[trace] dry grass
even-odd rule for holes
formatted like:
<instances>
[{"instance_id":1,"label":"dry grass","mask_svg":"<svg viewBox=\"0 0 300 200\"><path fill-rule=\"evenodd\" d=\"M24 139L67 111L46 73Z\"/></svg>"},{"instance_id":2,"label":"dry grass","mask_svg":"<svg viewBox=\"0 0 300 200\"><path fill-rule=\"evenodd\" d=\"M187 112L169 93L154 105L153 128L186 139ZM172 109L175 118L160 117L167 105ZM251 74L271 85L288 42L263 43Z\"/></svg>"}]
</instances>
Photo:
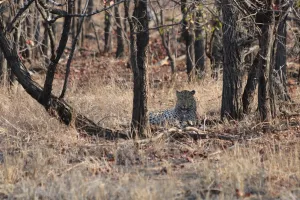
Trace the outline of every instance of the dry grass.
<instances>
[{"instance_id":1,"label":"dry grass","mask_svg":"<svg viewBox=\"0 0 300 200\"><path fill-rule=\"evenodd\" d=\"M50 118L43 108L27 95L24 91L20 90L15 94L11 94L2 88L0 92L0 162L0 199L158 199L236 199L240 198L261 199L296 199L300 197L300 186L299 135L296 129L263 135L259 138L242 141L233 145L229 142L213 139L194 141L188 138L177 141L170 138L154 142L149 142L136 149L132 141L121 141L109 142L98 138L80 137L76 131L59 123L56 119ZM78 110L100 124L107 127L126 130L130 121L132 106L132 91L130 85L121 87L113 81L109 84L105 84L93 79L83 87L72 86L66 99ZM221 97L221 81L206 80L192 85L179 85L171 88L165 87L150 90L149 109L154 110L167 108L173 106L174 102L175 89L195 89L201 116L213 117L213 113L218 114ZM249 119L236 124L226 124L211 128L221 132L227 132L251 134L251 131L260 132L252 127L256 124Z\"/></svg>"}]
</instances>

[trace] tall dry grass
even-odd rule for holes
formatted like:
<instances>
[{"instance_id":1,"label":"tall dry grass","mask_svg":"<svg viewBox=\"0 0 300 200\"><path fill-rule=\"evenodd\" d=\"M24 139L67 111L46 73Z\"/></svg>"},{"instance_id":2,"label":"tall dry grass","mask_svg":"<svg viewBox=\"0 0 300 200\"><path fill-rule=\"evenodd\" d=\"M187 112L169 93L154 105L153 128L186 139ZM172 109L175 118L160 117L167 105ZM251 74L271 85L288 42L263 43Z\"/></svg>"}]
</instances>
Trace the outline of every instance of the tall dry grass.
<instances>
[{"instance_id":1,"label":"tall dry grass","mask_svg":"<svg viewBox=\"0 0 300 200\"><path fill-rule=\"evenodd\" d=\"M132 141L105 141L101 138L91 137L82 137L71 127L66 127L47 114L43 108L21 89L13 94L1 87L0 94L0 199L7 199L237 199L241 198L260 199L296 199L300 197L299 134L294 130L264 135L258 138L243 141L234 144L216 139L206 139L195 142L190 139L174 140L170 138L144 144L136 150ZM79 87L74 83L68 91L67 100L75 108L103 126L118 129L126 130L129 126L132 108L132 91L130 85L119 84L112 80L110 84L105 84L92 78L85 86ZM207 80L191 85L177 84L173 87L163 87L159 89L150 89L149 96L149 110L158 110L172 107L175 102L175 90L188 89L195 89L200 116L212 117L219 114L221 95L221 81ZM230 124L221 125L217 131L236 130L257 131L252 129L254 122L247 119L236 125Z\"/></svg>"}]
</instances>

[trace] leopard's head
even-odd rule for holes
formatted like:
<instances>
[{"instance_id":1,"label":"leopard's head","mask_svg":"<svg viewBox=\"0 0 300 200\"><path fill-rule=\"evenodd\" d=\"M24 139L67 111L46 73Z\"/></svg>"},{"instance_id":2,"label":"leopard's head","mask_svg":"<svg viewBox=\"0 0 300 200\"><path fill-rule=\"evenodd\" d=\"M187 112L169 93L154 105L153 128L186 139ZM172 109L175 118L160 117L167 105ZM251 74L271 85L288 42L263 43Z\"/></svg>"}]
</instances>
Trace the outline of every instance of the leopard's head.
<instances>
[{"instance_id":1,"label":"leopard's head","mask_svg":"<svg viewBox=\"0 0 300 200\"><path fill-rule=\"evenodd\" d=\"M176 109L181 112L184 113L186 113L190 111L196 110L196 100L194 94L195 94L195 90L190 91L186 90L182 90L184 91L176 91L177 100L176 105Z\"/></svg>"}]
</instances>

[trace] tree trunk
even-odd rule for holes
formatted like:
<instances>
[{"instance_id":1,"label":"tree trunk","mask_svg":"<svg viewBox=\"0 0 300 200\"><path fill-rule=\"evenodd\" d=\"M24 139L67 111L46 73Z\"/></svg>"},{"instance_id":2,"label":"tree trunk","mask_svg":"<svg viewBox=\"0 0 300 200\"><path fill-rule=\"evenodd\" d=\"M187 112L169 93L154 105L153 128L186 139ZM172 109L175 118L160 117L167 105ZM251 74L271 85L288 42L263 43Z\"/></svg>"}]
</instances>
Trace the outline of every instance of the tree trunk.
<instances>
[{"instance_id":1,"label":"tree trunk","mask_svg":"<svg viewBox=\"0 0 300 200\"><path fill-rule=\"evenodd\" d=\"M77 33L81 32L79 33L82 33L78 36L77 41L77 45L80 49L82 47L83 43L83 39L82 35L83 31L79 30L81 29L80 24L80 18L75 18L77 19L73 19L73 21L76 21L76 27L75 38L74 36L73 41L75 40ZM81 0L77 0L77 13L82 13L82 7L81 9L82 2Z\"/></svg>"},{"instance_id":2,"label":"tree trunk","mask_svg":"<svg viewBox=\"0 0 300 200\"><path fill-rule=\"evenodd\" d=\"M58 63L63 53L67 43L71 26L72 19L73 18L67 15L64 18L63 30L61 36L59 44L56 51L56 56L51 55L51 61L48 67L47 73L46 74L46 78L44 83L43 96L42 94L43 105L49 106L48 108L50 108L50 100L52 90L52 86L56 69ZM68 14L72 14L73 9L75 0L68 0Z\"/></svg>"},{"instance_id":3,"label":"tree trunk","mask_svg":"<svg viewBox=\"0 0 300 200\"><path fill-rule=\"evenodd\" d=\"M283 86L282 90L278 88L278 89L275 90L276 94L280 100L287 101L291 100L288 94L287 87L286 82L287 84L286 64L286 38L287 34L286 25L286 21L287 17L286 17L278 24L277 36L276 40L277 46L275 57L275 69L277 73L275 78L277 78L281 81L278 82Z\"/></svg>"},{"instance_id":4,"label":"tree trunk","mask_svg":"<svg viewBox=\"0 0 300 200\"><path fill-rule=\"evenodd\" d=\"M225 54L223 55L224 59L223 66L223 84L222 99L221 114L221 118L227 117L231 118L236 119L240 117L240 111L241 81L240 71L239 67L240 63L240 58L239 51L237 43L237 29L236 25L237 19L237 15L232 4L231 0L223 0L222 10L224 23L222 28L223 34L223 46Z\"/></svg>"},{"instance_id":5,"label":"tree trunk","mask_svg":"<svg viewBox=\"0 0 300 200\"><path fill-rule=\"evenodd\" d=\"M34 39L35 45L39 45L40 41L41 27L39 18L40 14L38 10L36 8L35 10L34 27L35 27L34 34ZM33 55L34 59L38 59L39 61L40 55L39 48L34 48L33 53Z\"/></svg>"},{"instance_id":6,"label":"tree trunk","mask_svg":"<svg viewBox=\"0 0 300 200\"><path fill-rule=\"evenodd\" d=\"M132 134L134 138L138 137L144 137L147 135L148 125L149 127L147 108L148 79L147 74L147 53L149 40L148 19L148 14L147 10L148 2L147 0L135 0L135 6L133 16L135 20L135 27L140 26L144 28L137 30L136 39L136 55L134 51L132 55L137 57L131 59L134 63L136 59L136 66L133 66L134 82L134 87L133 108L131 128ZM131 20L128 22L130 23L131 35L134 34L133 29L133 25ZM135 41L131 41L131 43Z\"/></svg>"},{"instance_id":7,"label":"tree trunk","mask_svg":"<svg viewBox=\"0 0 300 200\"><path fill-rule=\"evenodd\" d=\"M8 86L8 74L7 63L3 53L1 49L0 50L0 86ZM0 26L3 27L4 27L4 23L2 17L0 17Z\"/></svg>"},{"instance_id":8,"label":"tree trunk","mask_svg":"<svg viewBox=\"0 0 300 200\"><path fill-rule=\"evenodd\" d=\"M183 24L182 31L182 35L184 39L186 46L186 63L188 78L189 82L193 80L195 77L195 52L194 48L195 38L194 27L194 23L190 23L190 20L192 19L188 19L188 14L189 14L187 6L187 0L181 0L181 11L183 16L182 23Z\"/></svg>"},{"instance_id":9,"label":"tree trunk","mask_svg":"<svg viewBox=\"0 0 300 200\"><path fill-rule=\"evenodd\" d=\"M123 34L122 23L119 11L119 5L118 5L114 7L115 17L117 28L117 45L116 58L119 58L124 56L124 41ZM116 2L117 4L118 0Z\"/></svg>"},{"instance_id":10,"label":"tree trunk","mask_svg":"<svg viewBox=\"0 0 300 200\"><path fill-rule=\"evenodd\" d=\"M25 41L26 49L25 54L26 52L26 59L30 62L31 62L32 56L32 47L31 45L33 41L34 29L34 20L33 22L34 17L27 17L26 20L26 36ZM31 16L34 16L34 12L33 8L30 8L28 9L29 13L27 13Z\"/></svg>"},{"instance_id":11,"label":"tree trunk","mask_svg":"<svg viewBox=\"0 0 300 200\"><path fill-rule=\"evenodd\" d=\"M76 35L77 20L75 17L71 22L71 33L72 41L74 40ZM76 4L74 1L74 5L73 3L71 10L72 8L72 13L76 13Z\"/></svg>"},{"instance_id":12,"label":"tree trunk","mask_svg":"<svg viewBox=\"0 0 300 200\"><path fill-rule=\"evenodd\" d=\"M112 38L111 29L111 15L110 10L106 10L105 13L105 17L104 22L105 26L104 31L104 40L105 38L104 45L105 45L104 48L104 52L108 52L111 51L112 47L112 40L111 36ZM105 3L105 7L107 7L107 3Z\"/></svg>"},{"instance_id":13,"label":"tree trunk","mask_svg":"<svg viewBox=\"0 0 300 200\"><path fill-rule=\"evenodd\" d=\"M8 74L7 63L4 57L4 53L3 55L2 50L0 50L0 85L3 86L7 86L8 79L7 76Z\"/></svg>"},{"instance_id":14,"label":"tree trunk","mask_svg":"<svg viewBox=\"0 0 300 200\"><path fill-rule=\"evenodd\" d=\"M260 24L261 34L259 40L260 52L261 52L260 56L262 57L259 73L258 84L259 82L258 93L258 106L260 114L261 120L265 122L270 122L271 117L275 117L276 113L275 106L274 90L273 83L273 65L272 61L273 56L272 56L274 45L275 37L274 33L275 27L275 20L274 13L271 11L267 12L261 12L257 13L256 20L257 23ZM267 8L271 8L270 4Z\"/></svg>"},{"instance_id":15,"label":"tree trunk","mask_svg":"<svg viewBox=\"0 0 300 200\"><path fill-rule=\"evenodd\" d=\"M14 40L14 47L17 51L18 52L20 57L21 57L23 56L19 53L21 40L20 41L21 33L21 24L18 24L16 28L15 29L13 36ZM14 74L13 74L11 69L9 69L8 71L9 81L10 79L10 84L11 86L15 84L16 83L16 79Z\"/></svg>"},{"instance_id":16,"label":"tree trunk","mask_svg":"<svg viewBox=\"0 0 300 200\"><path fill-rule=\"evenodd\" d=\"M253 62L249 74L248 72L248 77L247 81L242 98L243 108L243 113L245 114L249 114L251 110L251 108L250 107L254 99L254 95L257 84L257 81L259 73L259 66L261 65L261 61L262 57L260 55L261 52L259 51L256 56Z\"/></svg>"},{"instance_id":17,"label":"tree trunk","mask_svg":"<svg viewBox=\"0 0 300 200\"><path fill-rule=\"evenodd\" d=\"M93 11L94 4L94 0L89 0L88 4L87 13L92 13ZM88 19L88 21L92 18L90 17L86 18Z\"/></svg>"},{"instance_id":18,"label":"tree trunk","mask_svg":"<svg viewBox=\"0 0 300 200\"><path fill-rule=\"evenodd\" d=\"M44 34L42 44L42 52L43 56L48 57L49 53L49 37L48 32L46 26L47 26L46 22L43 22L44 30Z\"/></svg>"},{"instance_id":19,"label":"tree trunk","mask_svg":"<svg viewBox=\"0 0 300 200\"><path fill-rule=\"evenodd\" d=\"M196 14L196 23L197 21L195 28L195 42L194 46L195 52L195 64L196 72L199 77L201 77L206 74L205 69L205 56L204 58L205 51L203 35L203 31L200 24L200 19L202 16L202 14L200 10L198 10Z\"/></svg>"}]
</instances>

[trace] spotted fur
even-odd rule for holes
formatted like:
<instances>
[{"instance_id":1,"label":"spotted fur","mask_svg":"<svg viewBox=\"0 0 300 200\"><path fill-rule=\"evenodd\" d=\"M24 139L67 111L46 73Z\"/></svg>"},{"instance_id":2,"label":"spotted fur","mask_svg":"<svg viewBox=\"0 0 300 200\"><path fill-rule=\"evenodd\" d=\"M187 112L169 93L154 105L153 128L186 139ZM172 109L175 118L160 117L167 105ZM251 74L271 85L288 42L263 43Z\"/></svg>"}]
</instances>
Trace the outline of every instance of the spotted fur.
<instances>
[{"instance_id":1,"label":"spotted fur","mask_svg":"<svg viewBox=\"0 0 300 200\"><path fill-rule=\"evenodd\" d=\"M188 124L196 124L197 122L197 111L196 100L194 96L195 92L194 90L191 91L185 90L181 91L176 91L177 100L174 108L161 111L157 112L150 112L149 117L149 121L151 125L157 125L174 124L178 124L178 123L182 126L187 123Z\"/></svg>"}]
</instances>

